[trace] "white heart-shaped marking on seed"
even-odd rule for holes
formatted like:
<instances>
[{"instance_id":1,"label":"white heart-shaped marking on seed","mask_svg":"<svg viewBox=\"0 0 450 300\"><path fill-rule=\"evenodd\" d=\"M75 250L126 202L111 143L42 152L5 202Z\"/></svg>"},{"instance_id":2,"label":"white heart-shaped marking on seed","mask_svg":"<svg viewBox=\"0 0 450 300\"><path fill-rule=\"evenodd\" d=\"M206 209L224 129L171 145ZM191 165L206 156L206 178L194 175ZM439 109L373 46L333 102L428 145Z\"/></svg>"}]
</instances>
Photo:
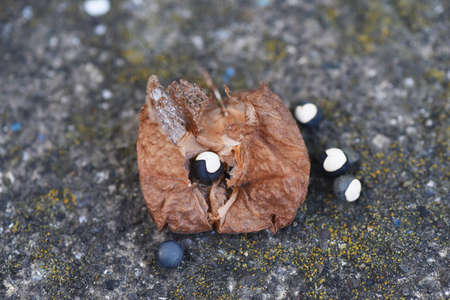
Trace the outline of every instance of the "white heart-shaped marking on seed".
<instances>
[{"instance_id":1,"label":"white heart-shaped marking on seed","mask_svg":"<svg viewBox=\"0 0 450 300\"><path fill-rule=\"evenodd\" d=\"M353 179L347 188L344 194L347 201L352 202L358 199L359 198L362 187L361 182L357 179Z\"/></svg>"},{"instance_id":2,"label":"white heart-shaped marking on seed","mask_svg":"<svg viewBox=\"0 0 450 300\"><path fill-rule=\"evenodd\" d=\"M327 155L323 163L323 167L325 171L330 172L334 172L340 169L346 163L347 159L345 154L341 149L335 148L330 148L325 151Z\"/></svg>"},{"instance_id":3,"label":"white heart-shaped marking on seed","mask_svg":"<svg viewBox=\"0 0 450 300\"><path fill-rule=\"evenodd\" d=\"M303 123L307 123L313 119L317 114L318 110L317 106L311 103L307 103L307 104L297 106L295 110L295 116L299 122Z\"/></svg>"},{"instance_id":4,"label":"white heart-shaped marking on seed","mask_svg":"<svg viewBox=\"0 0 450 300\"><path fill-rule=\"evenodd\" d=\"M214 152L206 151L207 152L203 152L196 157L196 160L204 160L205 162L208 173L215 173L220 168L221 164L219 156L215 153Z\"/></svg>"}]
</instances>

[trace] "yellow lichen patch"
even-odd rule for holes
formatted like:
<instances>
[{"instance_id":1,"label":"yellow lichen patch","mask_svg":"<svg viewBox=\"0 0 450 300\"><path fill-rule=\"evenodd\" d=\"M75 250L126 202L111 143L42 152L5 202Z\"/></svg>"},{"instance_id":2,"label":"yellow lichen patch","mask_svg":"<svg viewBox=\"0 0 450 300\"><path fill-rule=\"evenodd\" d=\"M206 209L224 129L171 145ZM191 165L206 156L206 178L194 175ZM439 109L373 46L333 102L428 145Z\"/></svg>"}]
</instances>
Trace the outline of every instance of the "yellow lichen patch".
<instances>
[{"instance_id":1,"label":"yellow lichen patch","mask_svg":"<svg viewBox=\"0 0 450 300\"><path fill-rule=\"evenodd\" d=\"M71 204L74 206L77 206L76 196L67 188L64 188L63 193L63 200L64 204L68 205Z\"/></svg>"},{"instance_id":2,"label":"yellow lichen patch","mask_svg":"<svg viewBox=\"0 0 450 300\"><path fill-rule=\"evenodd\" d=\"M376 1L370 1L367 6L362 3L357 3L351 7L355 19L352 25L348 26L342 27L337 9L333 7L327 7L325 10L326 16L331 23L331 24L341 28L344 38L356 42L354 43L344 43L345 50L351 53L359 53L361 50L367 53L371 53L375 51L379 45L381 45L392 36L392 32L393 22L392 15L384 5Z\"/></svg>"},{"instance_id":3,"label":"yellow lichen patch","mask_svg":"<svg viewBox=\"0 0 450 300\"><path fill-rule=\"evenodd\" d=\"M44 215L53 218L57 210L62 208L67 209L75 208L77 206L77 202L76 197L69 188L64 188L61 190L55 189L51 189L48 193L36 199L34 206L35 211L38 216L42 216Z\"/></svg>"},{"instance_id":4,"label":"yellow lichen patch","mask_svg":"<svg viewBox=\"0 0 450 300\"><path fill-rule=\"evenodd\" d=\"M13 233L15 233L19 231L20 230L19 226L19 222L17 220L14 225L11 227L10 231Z\"/></svg>"},{"instance_id":5,"label":"yellow lichen patch","mask_svg":"<svg viewBox=\"0 0 450 300\"><path fill-rule=\"evenodd\" d=\"M396 7L398 12L404 23L410 30L415 31L420 29L427 25L428 23L424 16L424 13L427 9L427 4L423 2L419 1L411 0L394 0L394 4Z\"/></svg>"},{"instance_id":6,"label":"yellow lichen patch","mask_svg":"<svg viewBox=\"0 0 450 300\"><path fill-rule=\"evenodd\" d=\"M283 41L278 39L268 38L264 41L264 48L268 58L271 61L275 61L282 60L286 55L286 43Z\"/></svg>"},{"instance_id":7,"label":"yellow lichen patch","mask_svg":"<svg viewBox=\"0 0 450 300\"><path fill-rule=\"evenodd\" d=\"M326 7L325 11L328 19L332 22L335 20L339 13L338 9L335 7L334 7L328 6L330 7Z\"/></svg>"},{"instance_id":8,"label":"yellow lichen patch","mask_svg":"<svg viewBox=\"0 0 450 300\"><path fill-rule=\"evenodd\" d=\"M144 54L141 52L137 50L133 49L126 49L128 50L123 50L121 54L122 54L127 61L135 65L142 64L144 60Z\"/></svg>"},{"instance_id":9,"label":"yellow lichen patch","mask_svg":"<svg viewBox=\"0 0 450 300\"><path fill-rule=\"evenodd\" d=\"M432 80L436 80L440 82L443 82L444 78L444 72L438 69L434 68L432 68L426 72L426 77Z\"/></svg>"},{"instance_id":10,"label":"yellow lichen patch","mask_svg":"<svg viewBox=\"0 0 450 300\"><path fill-rule=\"evenodd\" d=\"M31 256L31 259L36 262L45 273L47 278L55 282L61 286L65 282L70 280L74 272L71 266L66 262L58 258L52 251L45 248L39 247L34 250ZM46 244L46 241L42 241L43 244Z\"/></svg>"}]
</instances>

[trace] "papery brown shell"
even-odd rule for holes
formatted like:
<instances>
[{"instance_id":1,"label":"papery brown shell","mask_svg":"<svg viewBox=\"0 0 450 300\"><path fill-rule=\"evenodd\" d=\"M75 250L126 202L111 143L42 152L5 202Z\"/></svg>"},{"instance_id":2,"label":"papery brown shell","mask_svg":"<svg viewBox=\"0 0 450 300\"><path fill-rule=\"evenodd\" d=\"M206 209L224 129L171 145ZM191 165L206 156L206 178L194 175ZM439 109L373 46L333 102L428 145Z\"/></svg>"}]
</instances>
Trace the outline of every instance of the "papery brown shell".
<instances>
[{"instance_id":1,"label":"papery brown shell","mask_svg":"<svg viewBox=\"0 0 450 300\"><path fill-rule=\"evenodd\" d=\"M221 233L232 233L251 232L268 229L274 232L292 222L299 206L303 203L306 197L309 178L310 164L306 148L299 130L289 111L278 96L271 92L267 85L262 85L256 90L235 93L223 102L229 113L225 116L212 98L207 96L199 87L186 81L174 82L162 93L166 96L156 100L161 94L161 86L156 76L151 76L147 86L147 100L140 113L139 131L137 143L138 165L142 192L149 210L159 230L167 224L170 230L179 233L193 233L207 231L214 228ZM198 153L207 150L214 151L232 168L229 179L222 179L211 186L207 192L189 178L189 159ZM220 212L220 207L225 205L233 197L234 201L223 216Z\"/></svg>"}]
</instances>

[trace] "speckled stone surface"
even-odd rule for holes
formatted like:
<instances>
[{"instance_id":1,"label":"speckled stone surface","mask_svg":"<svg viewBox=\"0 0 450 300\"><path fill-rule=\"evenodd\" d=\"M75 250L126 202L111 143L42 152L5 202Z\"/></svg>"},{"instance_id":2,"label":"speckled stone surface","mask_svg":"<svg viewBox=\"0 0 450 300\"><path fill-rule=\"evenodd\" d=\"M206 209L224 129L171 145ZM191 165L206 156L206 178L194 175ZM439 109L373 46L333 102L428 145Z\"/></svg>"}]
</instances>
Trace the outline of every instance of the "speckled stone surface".
<instances>
[{"instance_id":1,"label":"speckled stone surface","mask_svg":"<svg viewBox=\"0 0 450 300\"><path fill-rule=\"evenodd\" d=\"M449 245L449 160L450 34L449 2L400 0L366 1L321 0L317 1L190 1L111 0L111 9L104 16L92 17L83 10L83 1L31 1L1 0L0 9L0 299L231 299L384 298L442 299L450 297L448 257ZM292 225L273 235L266 231L254 234L220 235L213 232L193 235L177 235L164 230L158 233L147 211L140 191L136 161L137 112L144 101L145 82L149 74L157 74L165 84L176 78L199 79L198 66L206 67L219 85L227 83L232 90L256 87L259 81L265 81L287 102L307 99L321 105L325 118L318 132L304 132L309 148L316 152L327 146L351 147L361 155L361 166L355 175L363 182L363 193L356 203L339 202L332 194L332 181L313 169L309 195ZM155 251L160 243L169 239L176 239L187 249L181 266L173 270L162 269L155 264Z\"/></svg>"}]
</instances>

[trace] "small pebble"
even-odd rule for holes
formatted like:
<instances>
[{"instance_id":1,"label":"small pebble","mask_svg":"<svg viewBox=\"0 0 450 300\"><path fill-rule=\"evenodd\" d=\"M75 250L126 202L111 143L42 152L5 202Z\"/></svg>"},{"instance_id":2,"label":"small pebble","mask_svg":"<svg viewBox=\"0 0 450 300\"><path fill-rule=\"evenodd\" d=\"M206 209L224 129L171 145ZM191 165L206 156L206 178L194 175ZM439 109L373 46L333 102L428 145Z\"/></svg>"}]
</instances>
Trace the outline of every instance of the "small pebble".
<instances>
[{"instance_id":1,"label":"small pebble","mask_svg":"<svg viewBox=\"0 0 450 300\"><path fill-rule=\"evenodd\" d=\"M349 167L349 163L348 158L344 151L338 148L328 148L321 154L320 158L321 166L323 170L327 175L334 176L340 175L346 172Z\"/></svg>"},{"instance_id":2,"label":"small pebble","mask_svg":"<svg viewBox=\"0 0 450 300\"><path fill-rule=\"evenodd\" d=\"M108 28L104 25L102 24L98 24L100 25L97 25L94 29L95 34L98 35L104 35L106 33L107 29Z\"/></svg>"},{"instance_id":3,"label":"small pebble","mask_svg":"<svg viewBox=\"0 0 450 300\"><path fill-rule=\"evenodd\" d=\"M322 113L319 107L316 105L312 103L303 103L296 105L293 112L296 120L301 124L310 127L317 127L322 119Z\"/></svg>"},{"instance_id":4,"label":"small pebble","mask_svg":"<svg viewBox=\"0 0 450 300\"><path fill-rule=\"evenodd\" d=\"M210 184L219 178L223 172L224 167L218 155L213 152L207 151L199 154L196 158L193 164L192 168L194 176L201 182L205 184Z\"/></svg>"},{"instance_id":5,"label":"small pebble","mask_svg":"<svg viewBox=\"0 0 450 300\"><path fill-rule=\"evenodd\" d=\"M196 35L192 37L191 40L193 44L197 49L198 50L202 50L204 47L204 41L202 37L198 35Z\"/></svg>"},{"instance_id":6,"label":"small pebble","mask_svg":"<svg viewBox=\"0 0 450 300\"><path fill-rule=\"evenodd\" d=\"M350 202L356 201L359 198L362 187L361 182L357 179L352 176L348 175L344 175L337 178L334 182L333 189L335 194L340 200L344 200Z\"/></svg>"},{"instance_id":7,"label":"small pebble","mask_svg":"<svg viewBox=\"0 0 450 300\"><path fill-rule=\"evenodd\" d=\"M180 265L184 254L184 250L178 242L172 240L164 242L160 245L158 250L156 254L156 258L157 262L161 267L170 268L174 268Z\"/></svg>"},{"instance_id":8,"label":"small pebble","mask_svg":"<svg viewBox=\"0 0 450 300\"><path fill-rule=\"evenodd\" d=\"M404 83L405 86L408 87L413 87L415 83L413 78L407 77L409 78L405 78Z\"/></svg>"},{"instance_id":9,"label":"small pebble","mask_svg":"<svg viewBox=\"0 0 450 300\"><path fill-rule=\"evenodd\" d=\"M22 11L22 16L26 19L28 20L32 18L33 16L33 10L31 6L26 6Z\"/></svg>"},{"instance_id":10,"label":"small pebble","mask_svg":"<svg viewBox=\"0 0 450 300\"><path fill-rule=\"evenodd\" d=\"M371 142L375 149L376 150L387 150L391 143L391 141L389 138L382 134L379 134L375 135Z\"/></svg>"},{"instance_id":11,"label":"small pebble","mask_svg":"<svg viewBox=\"0 0 450 300\"><path fill-rule=\"evenodd\" d=\"M91 16L96 17L104 15L110 10L110 4L109 0L86 0L84 3L84 10Z\"/></svg>"},{"instance_id":12,"label":"small pebble","mask_svg":"<svg viewBox=\"0 0 450 300\"><path fill-rule=\"evenodd\" d=\"M112 92L110 90L106 89L102 91L102 97L107 100L112 98Z\"/></svg>"}]
</instances>

